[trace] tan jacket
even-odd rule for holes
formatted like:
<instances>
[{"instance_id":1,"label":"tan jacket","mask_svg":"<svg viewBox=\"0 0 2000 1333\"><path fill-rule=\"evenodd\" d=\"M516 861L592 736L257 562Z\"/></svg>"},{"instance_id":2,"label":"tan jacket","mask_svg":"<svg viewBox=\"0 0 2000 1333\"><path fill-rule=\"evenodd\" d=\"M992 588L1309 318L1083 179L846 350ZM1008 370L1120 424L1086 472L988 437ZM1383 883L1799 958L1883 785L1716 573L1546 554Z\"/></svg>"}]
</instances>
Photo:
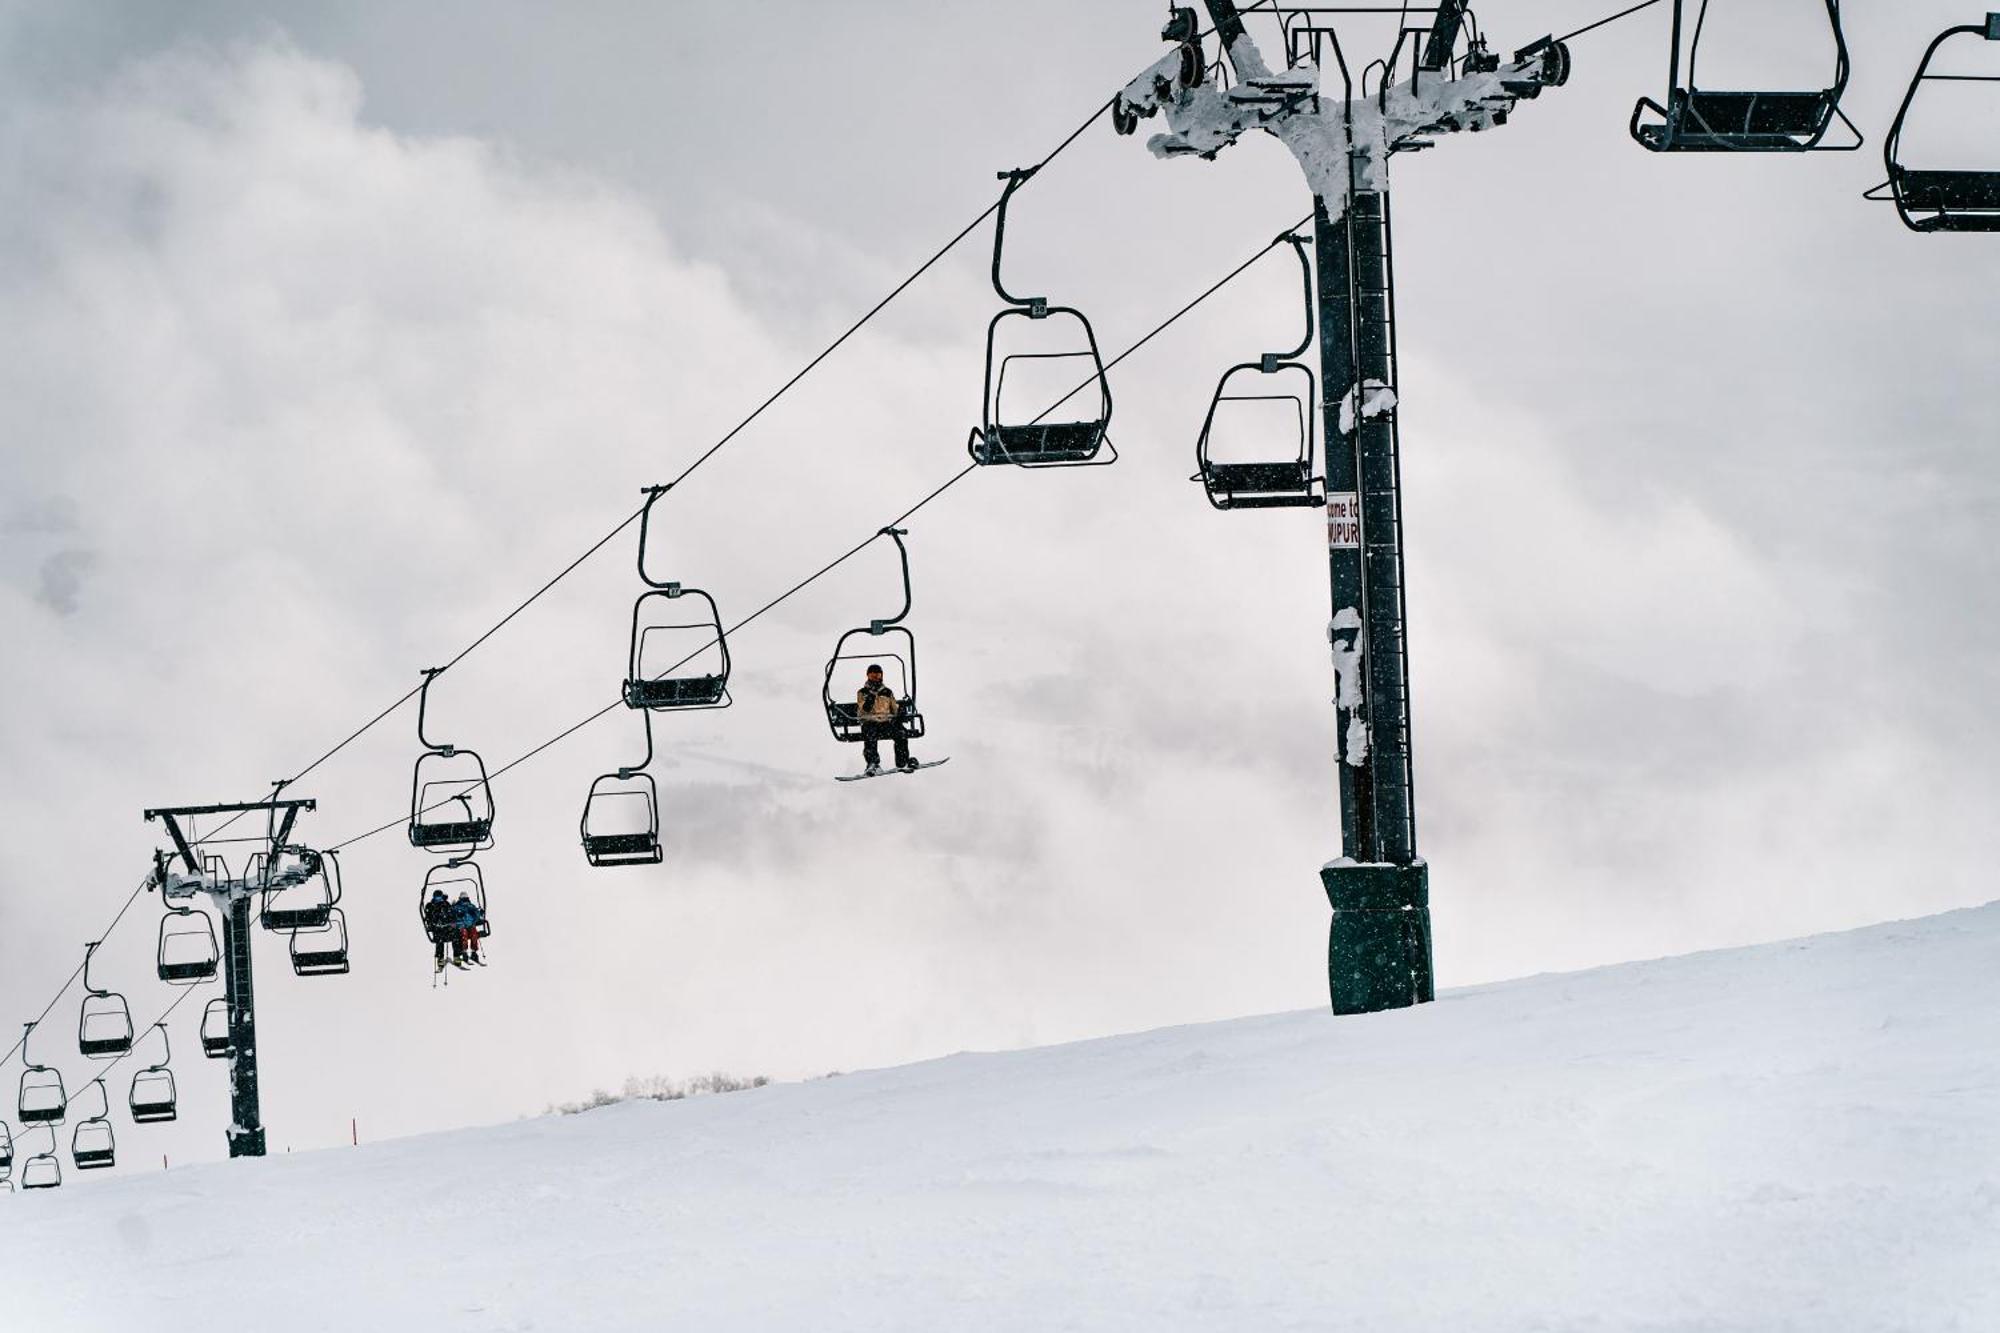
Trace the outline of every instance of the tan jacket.
<instances>
[{"instance_id":1,"label":"tan jacket","mask_svg":"<svg viewBox=\"0 0 2000 1333\"><path fill-rule=\"evenodd\" d=\"M892 721L898 716L898 703L893 692L885 686L865 686L857 693L857 717L864 721Z\"/></svg>"}]
</instances>

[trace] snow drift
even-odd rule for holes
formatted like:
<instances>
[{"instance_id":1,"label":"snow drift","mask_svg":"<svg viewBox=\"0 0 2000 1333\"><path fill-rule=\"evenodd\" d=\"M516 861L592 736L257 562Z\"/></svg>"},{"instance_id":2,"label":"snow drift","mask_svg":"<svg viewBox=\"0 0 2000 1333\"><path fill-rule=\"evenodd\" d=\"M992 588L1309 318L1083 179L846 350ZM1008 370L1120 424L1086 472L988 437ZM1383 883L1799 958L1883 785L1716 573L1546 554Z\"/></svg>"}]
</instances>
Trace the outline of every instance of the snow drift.
<instances>
[{"instance_id":1,"label":"snow drift","mask_svg":"<svg viewBox=\"0 0 2000 1333\"><path fill-rule=\"evenodd\" d=\"M0 1196L0 1327L15 1333L79 1330L594 1330L1311 1329L1422 1330L1995 1330L2000 1311L2000 904L1911 923L1457 991L1422 1009L1348 1020L1311 1011L924 1064L709 1098L641 1104L361 1148L84 1182L48 1194Z\"/></svg>"}]
</instances>

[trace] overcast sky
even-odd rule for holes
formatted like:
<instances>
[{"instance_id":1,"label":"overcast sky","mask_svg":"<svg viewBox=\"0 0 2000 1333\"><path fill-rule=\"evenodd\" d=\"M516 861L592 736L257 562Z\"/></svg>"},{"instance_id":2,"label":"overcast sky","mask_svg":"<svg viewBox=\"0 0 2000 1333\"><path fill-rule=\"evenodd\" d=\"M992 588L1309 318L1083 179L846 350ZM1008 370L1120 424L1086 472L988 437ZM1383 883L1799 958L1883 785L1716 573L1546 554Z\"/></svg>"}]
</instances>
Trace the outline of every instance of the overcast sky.
<instances>
[{"instance_id":1,"label":"overcast sky","mask_svg":"<svg viewBox=\"0 0 2000 1333\"><path fill-rule=\"evenodd\" d=\"M457 651L684 466L996 195L995 172L1036 160L1159 51L1154 0L681 4L243 4L0 3L0 803L0 1013L33 1017L148 866L147 805L250 798L321 753ZM1632 100L1664 92L1666 14L1658 8L1578 40L1574 78L1493 131L1394 165L1419 841L1432 875L1442 985L1824 930L1984 901L2000 719L1994 612L1999 237L1911 235L1859 194L1882 176L1878 143L1922 47L1962 4L1850 6L1859 154L1661 159L1625 137ZM929 756L954 761L915 780L833 784L859 757L827 736L816 695L837 634L897 605L893 551L874 548L738 636L735 709L658 722L666 863L644 871L587 869L575 826L589 780L638 756L640 727L620 709L498 783L491 968L434 992L414 898L430 861L392 829L345 854L353 974L294 979L275 935L257 945L265 1104L273 1150L503 1119L639 1075L811 1073L1325 1002L1326 905L1315 870L1337 852L1323 519L1312 512L1214 514L1188 480L1199 419L1222 368L1296 336L1297 275L1280 252L1113 373L1115 468L974 475L910 523ZM658 560L740 618L954 473L978 410L991 232L983 229L661 506ZM1301 179L1275 140L1249 139L1213 162L1159 162L1101 122L1019 197L1009 228L1012 284L1083 308L1119 350L1308 211ZM502 764L616 697L636 580L627 533L438 683L432 731ZM324 846L395 819L406 807L416 716L405 708L310 778L305 837ZM220 1156L225 1090L193 1039L202 993L175 1016L184 1121L120 1134L133 1161ZM149 976L158 903L142 898L101 955L144 1023L173 997ZM1480 12L1503 49L1618 8L1601 0L1524 1ZM1812 65L1814 1L1763 6L1744 50ZM36 1042L78 1083L73 991Z\"/></svg>"}]
</instances>

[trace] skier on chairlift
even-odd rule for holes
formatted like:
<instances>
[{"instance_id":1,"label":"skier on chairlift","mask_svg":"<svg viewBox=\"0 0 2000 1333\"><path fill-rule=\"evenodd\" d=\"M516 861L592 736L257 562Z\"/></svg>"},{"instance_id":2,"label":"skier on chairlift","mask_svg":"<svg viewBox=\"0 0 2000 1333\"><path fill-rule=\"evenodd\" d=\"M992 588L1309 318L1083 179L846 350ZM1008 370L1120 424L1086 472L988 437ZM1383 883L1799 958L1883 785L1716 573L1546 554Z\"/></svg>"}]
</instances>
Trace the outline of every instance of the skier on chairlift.
<instances>
[{"instance_id":1,"label":"skier on chairlift","mask_svg":"<svg viewBox=\"0 0 2000 1333\"><path fill-rule=\"evenodd\" d=\"M866 682L857 694L857 716L861 724L865 773L871 776L881 773L879 741L886 737L893 742L896 768L913 773L920 766L910 755L907 732L900 714L900 705L894 693L884 683L883 667L872 663L866 670Z\"/></svg>"},{"instance_id":2,"label":"skier on chairlift","mask_svg":"<svg viewBox=\"0 0 2000 1333\"><path fill-rule=\"evenodd\" d=\"M453 905L442 889L434 889L423 909L423 919L427 932L434 945L435 971L441 972L446 964L446 951L448 944L452 948L455 961L463 952L463 935L455 923Z\"/></svg>"},{"instance_id":3,"label":"skier on chairlift","mask_svg":"<svg viewBox=\"0 0 2000 1333\"><path fill-rule=\"evenodd\" d=\"M485 914L471 898L468 891L462 891L451 907L451 918L456 930L455 963L462 967L470 964L486 966L479 949L480 928L485 922Z\"/></svg>"}]
</instances>

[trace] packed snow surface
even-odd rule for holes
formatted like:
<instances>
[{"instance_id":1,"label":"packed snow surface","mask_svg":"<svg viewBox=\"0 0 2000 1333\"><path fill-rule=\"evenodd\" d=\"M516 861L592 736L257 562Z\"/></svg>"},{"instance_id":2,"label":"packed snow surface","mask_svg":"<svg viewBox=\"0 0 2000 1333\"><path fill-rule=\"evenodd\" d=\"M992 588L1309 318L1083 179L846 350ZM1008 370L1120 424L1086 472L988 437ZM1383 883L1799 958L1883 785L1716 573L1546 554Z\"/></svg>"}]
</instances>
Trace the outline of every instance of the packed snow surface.
<instances>
[{"instance_id":1,"label":"packed snow surface","mask_svg":"<svg viewBox=\"0 0 2000 1333\"><path fill-rule=\"evenodd\" d=\"M1308 1011L1016 1052L956 1056L913 1066L665 1104L647 1103L353 1149L91 1181L44 1194L0 1196L0 1326L10 1333L283 1330L1050 1330L1812 1330L1996 1330L2000 1319L2000 905L1851 933L1456 991L1421 1009L1346 1020Z\"/></svg>"}]
</instances>

